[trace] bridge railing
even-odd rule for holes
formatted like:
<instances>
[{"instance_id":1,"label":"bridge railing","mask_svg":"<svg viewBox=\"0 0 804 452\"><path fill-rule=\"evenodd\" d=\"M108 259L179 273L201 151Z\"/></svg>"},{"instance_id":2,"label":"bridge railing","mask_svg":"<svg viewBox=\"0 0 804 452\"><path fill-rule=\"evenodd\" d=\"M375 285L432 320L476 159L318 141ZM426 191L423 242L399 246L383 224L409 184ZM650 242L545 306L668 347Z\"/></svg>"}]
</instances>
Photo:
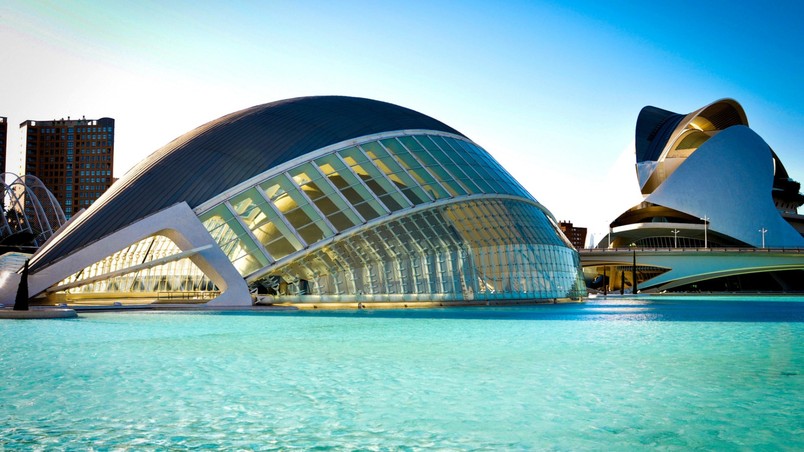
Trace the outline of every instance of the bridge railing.
<instances>
[{"instance_id":1,"label":"bridge railing","mask_svg":"<svg viewBox=\"0 0 804 452\"><path fill-rule=\"evenodd\" d=\"M676 248L670 247L626 247L622 248L583 248L578 250L580 254L599 253L630 253L636 251L641 253L648 252L668 252L691 253L714 253L718 252L739 253L790 253L799 254L804 253L804 248L796 247L749 248L733 247L709 247L705 248L701 247Z\"/></svg>"}]
</instances>

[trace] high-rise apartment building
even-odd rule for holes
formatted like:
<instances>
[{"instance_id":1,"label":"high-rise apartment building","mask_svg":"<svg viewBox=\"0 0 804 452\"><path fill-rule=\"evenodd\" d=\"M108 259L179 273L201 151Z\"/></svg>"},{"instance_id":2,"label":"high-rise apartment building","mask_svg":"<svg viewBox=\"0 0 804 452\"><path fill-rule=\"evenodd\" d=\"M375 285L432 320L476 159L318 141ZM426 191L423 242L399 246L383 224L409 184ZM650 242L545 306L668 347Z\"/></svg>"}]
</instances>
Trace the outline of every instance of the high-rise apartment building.
<instances>
[{"instance_id":1,"label":"high-rise apartment building","mask_svg":"<svg viewBox=\"0 0 804 452\"><path fill-rule=\"evenodd\" d=\"M576 249L581 249L585 247L586 238L587 234L587 228L574 227L572 223L567 221L562 221L558 223L561 230L569 240Z\"/></svg>"},{"instance_id":2,"label":"high-rise apartment building","mask_svg":"<svg viewBox=\"0 0 804 452\"><path fill-rule=\"evenodd\" d=\"M23 122L20 126L23 143L24 156L21 160L20 174L31 174L41 179L56 197L67 218L90 205L111 186L114 151L114 137L115 121L111 118L68 120L36 121L30 120Z\"/></svg>"},{"instance_id":3,"label":"high-rise apartment building","mask_svg":"<svg viewBox=\"0 0 804 452\"><path fill-rule=\"evenodd\" d=\"M0 116L0 173L6 172L6 162L7 140L7 118Z\"/></svg>"}]
</instances>

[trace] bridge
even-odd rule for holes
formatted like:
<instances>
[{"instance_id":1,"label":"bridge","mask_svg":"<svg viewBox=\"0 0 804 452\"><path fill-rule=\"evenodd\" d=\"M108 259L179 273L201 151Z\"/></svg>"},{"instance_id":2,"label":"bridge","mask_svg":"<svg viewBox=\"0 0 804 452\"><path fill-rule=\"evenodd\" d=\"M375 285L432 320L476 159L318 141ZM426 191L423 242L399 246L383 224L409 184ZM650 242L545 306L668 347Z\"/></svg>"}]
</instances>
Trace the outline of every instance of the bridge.
<instances>
[{"instance_id":1,"label":"bridge","mask_svg":"<svg viewBox=\"0 0 804 452\"><path fill-rule=\"evenodd\" d=\"M658 292L693 283L724 277L756 273L791 270L804 270L804 248L630 248L599 248L579 250L581 263L587 276L606 273L617 288L616 279L618 275L626 286L632 285L634 261L636 263L637 286L640 291L651 292Z\"/></svg>"}]
</instances>

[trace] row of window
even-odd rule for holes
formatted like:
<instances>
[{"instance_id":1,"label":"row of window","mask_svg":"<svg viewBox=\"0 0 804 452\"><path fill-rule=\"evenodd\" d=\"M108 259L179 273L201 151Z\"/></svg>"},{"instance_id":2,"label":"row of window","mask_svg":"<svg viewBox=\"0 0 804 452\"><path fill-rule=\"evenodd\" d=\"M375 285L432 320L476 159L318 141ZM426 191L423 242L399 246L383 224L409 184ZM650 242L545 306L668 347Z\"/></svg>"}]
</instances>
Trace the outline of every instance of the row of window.
<instances>
[{"instance_id":1,"label":"row of window","mask_svg":"<svg viewBox=\"0 0 804 452\"><path fill-rule=\"evenodd\" d=\"M77 147L78 149L74 151L74 147L72 142L69 142L67 148L68 146L67 154L72 155L75 151L75 154L81 155L98 154L111 154L111 148L105 147L110 145L106 142L91 142L91 148L86 146L90 146L90 142L83 146L80 142Z\"/></svg>"},{"instance_id":2,"label":"row of window","mask_svg":"<svg viewBox=\"0 0 804 452\"><path fill-rule=\"evenodd\" d=\"M93 193L89 191L100 190L104 190L108 187L101 185L82 185L78 188L85 193L82 193L82 195L86 195L86 197L92 197ZM94 197L96 198L100 196L100 193L94 193Z\"/></svg>"},{"instance_id":3,"label":"row of window","mask_svg":"<svg viewBox=\"0 0 804 452\"><path fill-rule=\"evenodd\" d=\"M84 135L76 134L74 138L77 141L82 141L105 140L110 140L112 136L105 134L99 134L95 135L95 134ZM73 138L73 135L68 135L68 140L72 140Z\"/></svg>"},{"instance_id":4,"label":"row of window","mask_svg":"<svg viewBox=\"0 0 804 452\"><path fill-rule=\"evenodd\" d=\"M112 135L103 134L93 135L74 135L71 133L68 135L63 135L59 136L55 135L48 135L42 138L38 141L43 141L45 143L50 143L51 145L66 141L70 143L77 141L85 143L96 141L101 141L112 140ZM36 136L32 136L29 138L33 141L37 141Z\"/></svg>"},{"instance_id":5,"label":"row of window","mask_svg":"<svg viewBox=\"0 0 804 452\"><path fill-rule=\"evenodd\" d=\"M103 193L95 193L95 197L91 199L88 199L76 200L75 203L77 205L86 207L92 204L97 197L98 197Z\"/></svg>"},{"instance_id":6,"label":"row of window","mask_svg":"<svg viewBox=\"0 0 804 452\"><path fill-rule=\"evenodd\" d=\"M111 170L86 170L88 171L81 170L79 173L80 176L111 176Z\"/></svg>"},{"instance_id":7,"label":"row of window","mask_svg":"<svg viewBox=\"0 0 804 452\"><path fill-rule=\"evenodd\" d=\"M96 162L94 163L77 163L80 168L111 168L111 164L112 156L107 155L81 156L74 157L70 152L66 157L62 156L49 157L49 158L29 156L26 159L26 168L32 169L37 167L37 163L50 167L60 169L63 163L66 169L72 169L74 162Z\"/></svg>"},{"instance_id":8,"label":"row of window","mask_svg":"<svg viewBox=\"0 0 804 452\"><path fill-rule=\"evenodd\" d=\"M60 182L61 179L54 179L43 178L42 180L46 183L50 190L57 191L61 189L72 191L74 186L76 191L83 190L83 191L94 190L106 190L111 184L108 178L76 178L76 183L83 181L86 183L101 183L104 185L72 185L72 178L67 178L67 184L63 185Z\"/></svg>"},{"instance_id":9,"label":"row of window","mask_svg":"<svg viewBox=\"0 0 804 452\"><path fill-rule=\"evenodd\" d=\"M67 178L59 172L50 172L46 171L38 176L46 185L50 190L59 190L64 185L78 184L82 182L87 183L102 183L106 186L110 186L112 182L112 177L77 177L74 179L71 177L72 171L67 171Z\"/></svg>"},{"instance_id":10,"label":"row of window","mask_svg":"<svg viewBox=\"0 0 804 452\"><path fill-rule=\"evenodd\" d=\"M71 139L70 141L58 140L51 140L44 143L37 143L36 140L28 140L26 143L26 148L29 153L35 150L42 152L48 152L52 153L61 151L65 148L69 149L78 148L86 149L91 148L104 148L112 146L112 140L94 141L80 141L76 142Z\"/></svg>"},{"instance_id":11,"label":"row of window","mask_svg":"<svg viewBox=\"0 0 804 452\"><path fill-rule=\"evenodd\" d=\"M59 134L64 133L65 129L67 133L71 134L76 133L109 133L113 132L113 127L80 127L76 128L72 127L64 128L43 128L45 127L39 129L41 134Z\"/></svg>"}]
</instances>

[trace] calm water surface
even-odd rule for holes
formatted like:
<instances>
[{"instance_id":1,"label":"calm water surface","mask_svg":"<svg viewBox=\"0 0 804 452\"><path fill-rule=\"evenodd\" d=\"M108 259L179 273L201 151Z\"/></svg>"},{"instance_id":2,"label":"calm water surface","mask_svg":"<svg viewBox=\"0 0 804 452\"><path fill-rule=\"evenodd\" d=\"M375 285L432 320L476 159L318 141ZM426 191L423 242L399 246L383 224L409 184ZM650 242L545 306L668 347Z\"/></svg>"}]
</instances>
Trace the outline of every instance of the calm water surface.
<instances>
[{"instance_id":1,"label":"calm water surface","mask_svg":"<svg viewBox=\"0 0 804 452\"><path fill-rule=\"evenodd\" d=\"M678 299L592 300L585 304L473 309L281 313L86 313L76 320L0 321L0 449L178 449L201 448L306 450L311 449L383 449L628 450L638 448L730 450L804 449L804 299Z\"/></svg>"}]
</instances>

